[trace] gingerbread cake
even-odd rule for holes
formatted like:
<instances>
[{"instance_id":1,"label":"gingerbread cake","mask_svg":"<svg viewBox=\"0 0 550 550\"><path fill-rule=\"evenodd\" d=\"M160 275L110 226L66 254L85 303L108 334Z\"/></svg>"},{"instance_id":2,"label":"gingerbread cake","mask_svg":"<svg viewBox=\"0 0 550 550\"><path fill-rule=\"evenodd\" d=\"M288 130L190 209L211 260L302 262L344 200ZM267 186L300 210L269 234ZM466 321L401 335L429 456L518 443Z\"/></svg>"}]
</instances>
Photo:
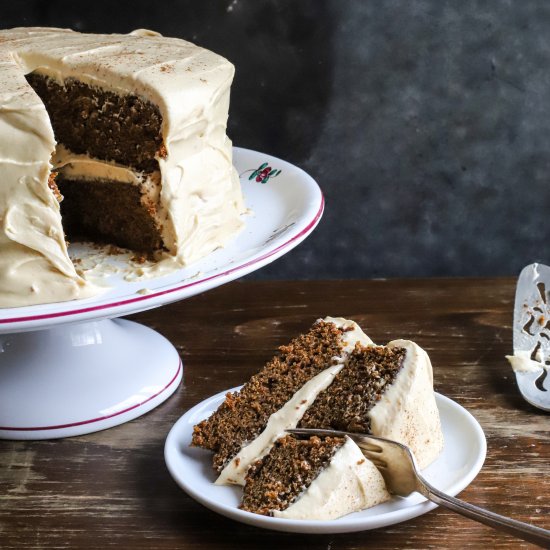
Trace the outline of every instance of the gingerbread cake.
<instances>
[{"instance_id":1,"label":"gingerbread cake","mask_svg":"<svg viewBox=\"0 0 550 550\"><path fill-rule=\"evenodd\" d=\"M233 65L220 56L180 39L163 37L151 31L139 30L127 35L97 35L50 28L20 28L0 31L0 138L2 145L0 196L0 308L68 300L90 296L101 291L78 272L68 256L66 240L83 239L115 244L155 258L157 274L183 267L223 245L242 228L243 201L238 179L232 164L232 146L226 134L230 88L234 73Z\"/></svg>"},{"instance_id":2,"label":"gingerbread cake","mask_svg":"<svg viewBox=\"0 0 550 550\"><path fill-rule=\"evenodd\" d=\"M430 464L442 451L443 439L433 388L432 368L427 354L412 341L395 340L384 346L376 346L354 321L329 317L316 322L308 332L296 338L275 357L238 392L228 394L224 402L213 414L194 428L192 444L214 451L213 466L218 475L216 483L245 485L245 495L256 495L258 484L267 490L266 475L278 485L284 484L273 472L273 453L299 453L300 443L295 449L285 435L285 430L297 427L331 429L360 433L370 433L402 442L411 448L421 469ZM318 472L323 472L329 465L331 455L325 443L321 441L325 453L323 461L317 462ZM364 503L365 499L358 497L365 492L363 483L356 483L351 501ZM263 510L262 506L244 503L245 508ZM345 466L349 470L358 461L349 459ZM377 488L373 500L379 502L381 497ZM336 447L332 446L334 457L339 454ZM278 442L284 437L285 444Z\"/></svg>"}]
</instances>

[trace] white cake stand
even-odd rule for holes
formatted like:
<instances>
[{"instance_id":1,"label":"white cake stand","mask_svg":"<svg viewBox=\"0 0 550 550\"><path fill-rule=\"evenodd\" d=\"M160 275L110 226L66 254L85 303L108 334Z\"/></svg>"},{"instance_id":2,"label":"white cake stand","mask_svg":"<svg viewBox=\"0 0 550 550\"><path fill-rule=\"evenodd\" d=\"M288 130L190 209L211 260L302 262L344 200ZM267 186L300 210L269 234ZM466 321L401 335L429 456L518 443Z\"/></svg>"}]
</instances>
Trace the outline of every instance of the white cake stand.
<instances>
[{"instance_id":1,"label":"white cake stand","mask_svg":"<svg viewBox=\"0 0 550 550\"><path fill-rule=\"evenodd\" d=\"M110 288L103 294L90 299L20 308L0 309L0 439L50 439L84 434L108 428L131 420L149 411L164 401L177 389L182 377L183 365L174 345L154 330L117 317L157 307L186 298L226 283L260 268L291 250L311 233L321 218L324 206L322 193L313 179L295 166L266 154L234 148L234 162L240 176L246 203L251 212L245 216L246 228L230 245L213 253L203 260L173 274L160 278L128 282L119 274L110 275L106 280ZM78 257L93 253L89 247L80 245L70 252ZM103 261L116 263L119 259L107 257Z\"/></svg>"}]
</instances>

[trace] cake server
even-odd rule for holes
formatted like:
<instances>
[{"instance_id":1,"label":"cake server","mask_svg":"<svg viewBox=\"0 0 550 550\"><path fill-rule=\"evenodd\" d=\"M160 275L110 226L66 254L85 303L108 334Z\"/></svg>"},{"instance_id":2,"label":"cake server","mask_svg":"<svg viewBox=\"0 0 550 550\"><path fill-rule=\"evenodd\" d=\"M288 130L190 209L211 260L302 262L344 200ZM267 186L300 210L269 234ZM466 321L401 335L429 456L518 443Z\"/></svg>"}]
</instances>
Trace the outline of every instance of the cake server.
<instances>
[{"instance_id":1,"label":"cake server","mask_svg":"<svg viewBox=\"0 0 550 550\"><path fill-rule=\"evenodd\" d=\"M527 401L534 406L550 412L550 306L548 302L550 289L550 267L536 263L525 266L519 276L516 289L513 328L513 343L514 355L507 357L513 367L520 392Z\"/></svg>"},{"instance_id":2,"label":"cake server","mask_svg":"<svg viewBox=\"0 0 550 550\"><path fill-rule=\"evenodd\" d=\"M365 456L374 463L382 475L390 493L400 496L405 497L416 491L432 502L496 529L504 531L514 536L546 548L550 547L550 531L506 517L468 503L444 493L433 486L420 474L411 450L403 444L382 437L340 431L313 429L290 429L286 432L299 436L314 436L349 437L357 444Z\"/></svg>"}]
</instances>

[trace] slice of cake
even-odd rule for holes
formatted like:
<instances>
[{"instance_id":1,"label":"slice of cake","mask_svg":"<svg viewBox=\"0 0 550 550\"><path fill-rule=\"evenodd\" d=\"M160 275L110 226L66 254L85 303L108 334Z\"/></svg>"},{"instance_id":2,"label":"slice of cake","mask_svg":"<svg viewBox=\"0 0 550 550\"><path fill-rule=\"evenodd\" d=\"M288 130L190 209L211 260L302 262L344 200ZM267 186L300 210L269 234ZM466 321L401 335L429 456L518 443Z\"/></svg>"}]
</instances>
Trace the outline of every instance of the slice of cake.
<instances>
[{"instance_id":1,"label":"slice of cake","mask_svg":"<svg viewBox=\"0 0 550 550\"><path fill-rule=\"evenodd\" d=\"M0 31L0 141L2 146L0 193L0 308L67 300L95 295L101 290L78 274L68 255L66 239L81 238L127 247L156 259L151 275L161 275L193 262L225 244L244 226L239 216L245 211L238 179L232 164L232 145L226 134L230 89L235 67L222 57L182 40L163 37L154 32L140 30L127 35L84 34L62 29L22 28Z\"/></svg>"},{"instance_id":2,"label":"slice of cake","mask_svg":"<svg viewBox=\"0 0 550 550\"><path fill-rule=\"evenodd\" d=\"M381 474L371 462L365 458L359 448L350 438L312 437L306 440L296 439L290 435L277 440L270 453L249 468L243 493L241 508L254 513L289 519L300 519L331 520L355 511L369 508L390 499Z\"/></svg>"},{"instance_id":3,"label":"slice of cake","mask_svg":"<svg viewBox=\"0 0 550 550\"><path fill-rule=\"evenodd\" d=\"M192 444L214 451L213 466L220 475L217 483L228 483L243 484L248 467L255 461L266 454L277 439L288 429L296 427L305 412L319 394L333 382L334 378L343 367L348 356L358 343L367 344L371 342L356 323L339 318L328 318L318 322L306 333L296 338L289 345L280 347L280 354L275 357L238 392L228 394L225 401L210 417L194 427Z\"/></svg>"},{"instance_id":4,"label":"slice of cake","mask_svg":"<svg viewBox=\"0 0 550 550\"><path fill-rule=\"evenodd\" d=\"M219 475L216 483L243 485L249 466L268 453L275 442L288 429L296 427L330 429L361 433L370 433L398 441L410 447L420 467L424 468L436 459L443 447L443 436L433 389L432 367L427 353L412 341L396 340L385 346L374 345L355 322L339 318L328 317L314 324L310 331L280 348L281 354L274 358L237 393L228 394L223 404L210 417L194 427L193 444L214 451L213 465Z\"/></svg>"}]
</instances>

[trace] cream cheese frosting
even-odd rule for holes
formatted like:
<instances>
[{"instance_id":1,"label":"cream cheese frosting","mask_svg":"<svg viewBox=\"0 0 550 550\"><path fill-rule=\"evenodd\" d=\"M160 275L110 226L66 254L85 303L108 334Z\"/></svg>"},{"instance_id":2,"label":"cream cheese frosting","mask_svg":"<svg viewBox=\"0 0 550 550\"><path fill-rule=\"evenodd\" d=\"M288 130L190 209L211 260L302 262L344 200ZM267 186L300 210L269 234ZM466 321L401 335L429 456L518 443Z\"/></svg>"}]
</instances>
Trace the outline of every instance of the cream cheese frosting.
<instances>
[{"instance_id":1,"label":"cream cheese frosting","mask_svg":"<svg viewBox=\"0 0 550 550\"><path fill-rule=\"evenodd\" d=\"M443 437L438 410L433 389L433 373L430 360L426 352L414 342L406 340L393 340L386 345L391 348L404 348L406 352L404 362L394 381L382 395L380 400L369 412L372 434L400 442L410 447L420 468L425 468L438 457L443 447Z\"/></svg>"},{"instance_id":2,"label":"cream cheese frosting","mask_svg":"<svg viewBox=\"0 0 550 550\"><path fill-rule=\"evenodd\" d=\"M57 145L56 149L51 161L55 171L69 178L88 179L88 180L101 179L106 179L123 183L128 183L136 185L140 185L143 183L145 174L135 171L128 167L120 165L112 161L107 161L101 160L84 155L74 153L67 149L62 145ZM153 172L157 180L157 186L160 192L160 172Z\"/></svg>"},{"instance_id":3,"label":"cream cheese frosting","mask_svg":"<svg viewBox=\"0 0 550 550\"><path fill-rule=\"evenodd\" d=\"M187 265L223 245L243 227L240 216L245 210L237 176L232 164L231 142L225 134L229 101L229 92L234 72L233 65L220 56L182 40L162 37L151 31L140 30L128 35L99 35L83 34L64 29L21 28L0 31L0 128L2 181L0 185L0 308L69 300L92 296L102 291L76 271L67 253L59 206L47 186L56 144L46 108L25 79L27 73L37 72L62 83L69 78L118 93L138 95L158 105L163 118L162 134L167 156L158 160L160 172L159 209L163 218L163 240L168 250L150 270L150 276L158 276ZM87 169L100 170L91 160Z\"/></svg>"},{"instance_id":4,"label":"cream cheese frosting","mask_svg":"<svg viewBox=\"0 0 550 550\"><path fill-rule=\"evenodd\" d=\"M307 520L330 520L377 505L390 499L390 495L387 490L382 476L373 463L366 459L360 449L350 438L346 436L346 442L334 455L329 464L306 489L294 503L284 510L280 511L273 511L273 516L281 518Z\"/></svg>"},{"instance_id":5,"label":"cream cheese frosting","mask_svg":"<svg viewBox=\"0 0 550 550\"><path fill-rule=\"evenodd\" d=\"M524 351L518 350L512 355L508 355L506 356L515 373L530 372L542 372L543 369L550 369L550 366L543 363L537 360L531 359L532 351Z\"/></svg>"}]
</instances>

